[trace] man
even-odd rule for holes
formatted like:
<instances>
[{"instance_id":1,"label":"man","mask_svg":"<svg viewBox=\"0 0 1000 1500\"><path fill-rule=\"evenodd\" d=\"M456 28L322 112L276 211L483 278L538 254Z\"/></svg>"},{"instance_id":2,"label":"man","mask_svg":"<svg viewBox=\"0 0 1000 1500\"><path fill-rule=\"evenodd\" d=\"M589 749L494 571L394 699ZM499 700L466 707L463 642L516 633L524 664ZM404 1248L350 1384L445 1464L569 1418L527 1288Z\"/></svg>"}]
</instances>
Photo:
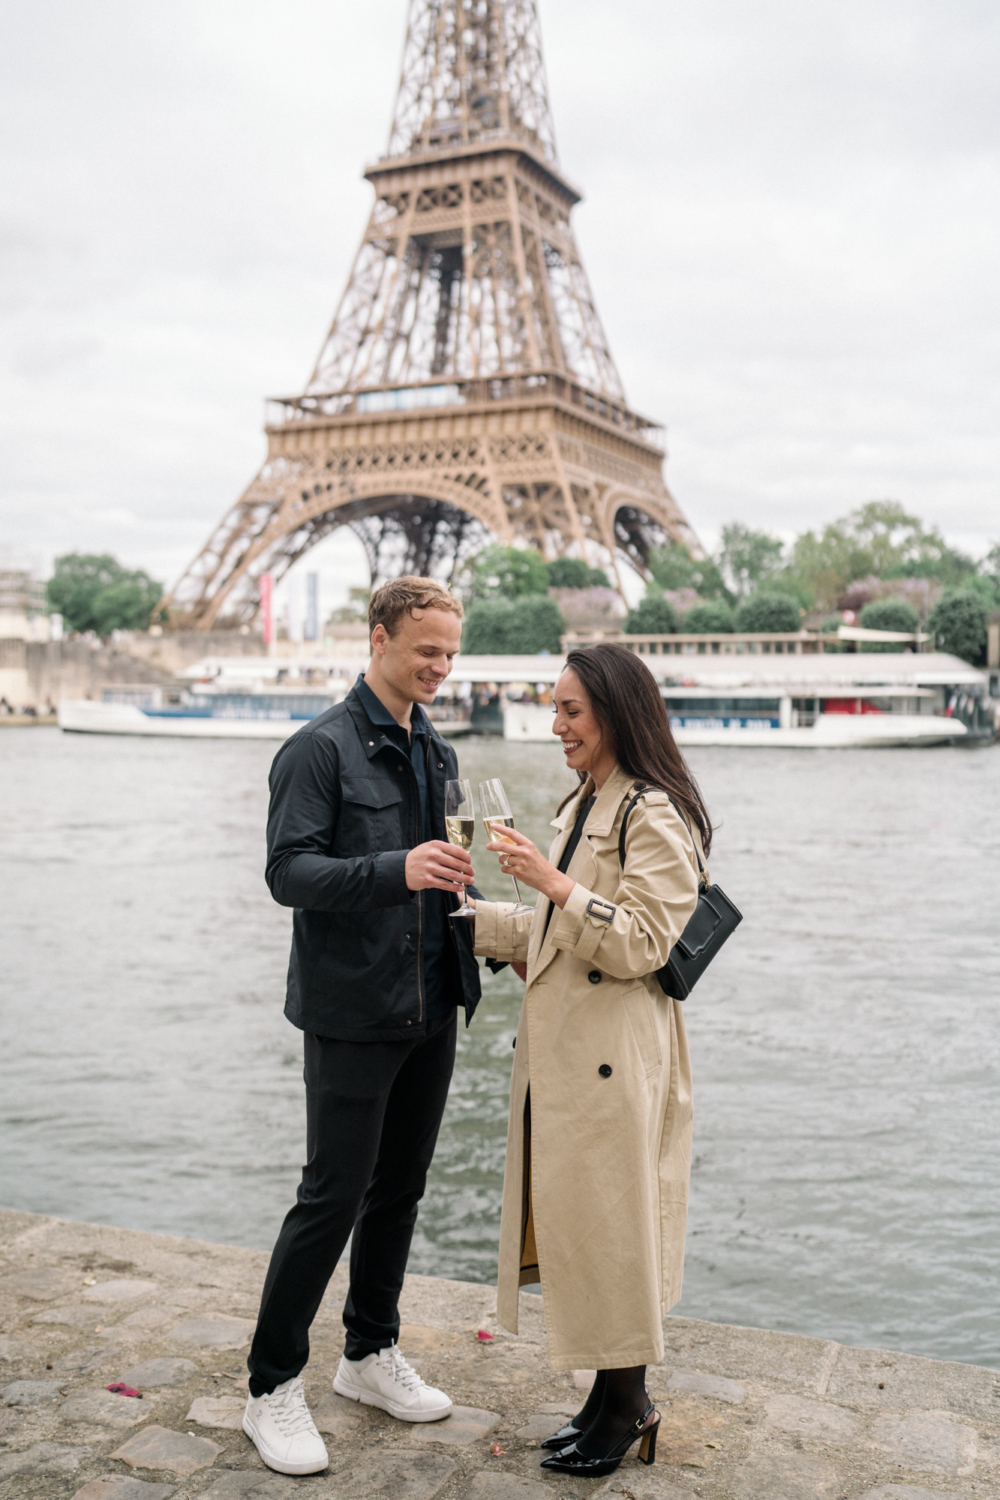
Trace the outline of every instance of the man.
<instances>
[{"instance_id":1,"label":"man","mask_svg":"<svg viewBox=\"0 0 1000 1500\"><path fill-rule=\"evenodd\" d=\"M400 1353L398 1301L415 1221L448 1092L454 1059L457 1005L463 1004L468 1025L481 993L469 924L447 916L474 877L470 857L444 840L444 783L458 774L455 752L436 732L419 705L432 703L460 645L461 603L431 579L406 576L378 588L370 604L371 664L343 702L312 721L283 744L272 765L266 877L275 901L295 908L285 1015L304 1032L308 1156L295 1206L287 1214L272 1255L249 1359L249 1395L243 1425L266 1465L285 1474L307 1474L327 1467L327 1451L307 1408L300 1374L309 1356L308 1330L352 1230L345 1350L333 1386L343 1396L380 1407L403 1421L434 1421L447 1416L453 1405L444 1392L426 1386Z\"/></svg>"}]
</instances>

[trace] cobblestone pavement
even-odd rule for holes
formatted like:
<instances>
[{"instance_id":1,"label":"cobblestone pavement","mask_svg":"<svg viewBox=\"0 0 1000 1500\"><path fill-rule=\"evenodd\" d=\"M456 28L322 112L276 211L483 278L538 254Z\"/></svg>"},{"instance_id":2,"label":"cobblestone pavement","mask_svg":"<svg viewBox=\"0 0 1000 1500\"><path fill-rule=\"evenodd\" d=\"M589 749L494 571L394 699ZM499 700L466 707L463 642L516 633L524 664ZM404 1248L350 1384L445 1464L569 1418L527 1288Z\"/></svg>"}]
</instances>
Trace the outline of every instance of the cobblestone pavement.
<instances>
[{"instance_id":1,"label":"cobblestone pavement","mask_svg":"<svg viewBox=\"0 0 1000 1500\"><path fill-rule=\"evenodd\" d=\"M0 1500L64 1497L82 1500L308 1500L564 1500L588 1494L619 1500L926 1500L936 1497L1000 1497L1000 1375L990 1370L757 1330L669 1317L665 1363L649 1371L649 1387L662 1413L656 1466L646 1469L631 1456L609 1480L554 1479L539 1472L539 1441L577 1409L589 1372L552 1372L547 1363L540 1299L523 1296L522 1334L509 1337L496 1324L492 1288L412 1275L404 1288L402 1349L427 1379L450 1392L457 1411L443 1423L409 1426L333 1395L332 1378L342 1347L343 1271L338 1271L316 1323L305 1390L332 1457L326 1474L288 1479L264 1469L239 1423L246 1394L245 1355L267 1259L264 1253L10 1212L0 1212ZM106 1391L118 1381L143 1393L140 1399Z\"/></svg>"}]
</instances>

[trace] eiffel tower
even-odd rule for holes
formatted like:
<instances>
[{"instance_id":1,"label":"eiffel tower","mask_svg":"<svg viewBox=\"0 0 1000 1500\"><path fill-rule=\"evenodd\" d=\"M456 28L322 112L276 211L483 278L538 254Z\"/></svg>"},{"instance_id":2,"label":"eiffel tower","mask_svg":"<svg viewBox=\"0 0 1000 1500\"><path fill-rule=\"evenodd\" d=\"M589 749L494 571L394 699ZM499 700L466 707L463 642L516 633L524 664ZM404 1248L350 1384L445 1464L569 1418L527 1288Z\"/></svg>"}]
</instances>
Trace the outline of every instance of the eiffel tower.
<instances>
[{"instance_id":1,"label":"eiffel tower","mask_svg":"<svg viewBox=\"0 0 1000 1500\"><path fill-rule=\"evenodd\" d=\"M259 574L278 579L320 540L345 524L361 536L374 578L406 571L450 577L468 554L491 540L536 547L545 557L578 556L616 571L620 555L645 575L651 547L682 541L701 556L700 544L662 480L661 428L629 409L569 222L580 196L558 166L535 0L410 0L402 72L387 154L363 174L375 190L375 203L340 306L305 391L269 403L267 461L162 604L173 624L205 629L248 622L257 612Z\"/></svg>"}]
</instances>

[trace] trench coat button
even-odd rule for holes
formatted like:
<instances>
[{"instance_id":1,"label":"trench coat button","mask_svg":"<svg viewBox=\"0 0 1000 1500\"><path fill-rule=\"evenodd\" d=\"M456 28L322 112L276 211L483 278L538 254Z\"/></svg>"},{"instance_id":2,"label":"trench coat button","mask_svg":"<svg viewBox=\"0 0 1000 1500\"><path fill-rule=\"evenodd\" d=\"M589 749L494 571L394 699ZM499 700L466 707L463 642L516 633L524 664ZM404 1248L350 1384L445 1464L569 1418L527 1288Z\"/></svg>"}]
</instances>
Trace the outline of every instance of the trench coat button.
<instances>
[{"instance_id":1,"label":"trench coat button","mask_svg":"<svg viewBox=\"0 0 1000 1500\"><path fill-rule=\"evenodd\" d=\"M601 972L595 969L589 972L588 977L589 982L596 985L601 982L602 977Z\"/></svg>"},{"instance_id":2,"label":"trench coat button","mask_svg":"<svg viewBox=\"0 0 1000 1500\"><path fill-rule=\"evenodd\" d=\"M603 1078L609 1078L612 1074L612 1067L607 1064L602 1064L598 1069L599 1075Z\"/></svg>"}]
</instances>

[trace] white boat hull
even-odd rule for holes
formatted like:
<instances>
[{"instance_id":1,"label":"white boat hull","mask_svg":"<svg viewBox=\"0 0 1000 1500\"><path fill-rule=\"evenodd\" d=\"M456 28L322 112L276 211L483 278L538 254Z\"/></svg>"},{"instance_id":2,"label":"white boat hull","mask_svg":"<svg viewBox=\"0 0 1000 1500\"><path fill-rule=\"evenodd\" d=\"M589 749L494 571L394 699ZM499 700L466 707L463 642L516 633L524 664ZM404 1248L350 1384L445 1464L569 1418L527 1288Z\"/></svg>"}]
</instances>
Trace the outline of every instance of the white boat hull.
<instances>
[{"instance_id":1,"label":"white boat hull","mask_svg":"<svg viewBox=\"0 0 1000 1500\"><path fill-rule=\"evenodd\" d=\"M962 738L968 733L963 723L941 716L879 713L875 714L820 714L813 726L806 728L752 728L741 726L728 727L724 720L708 721L698 726L674 725L674 736L680 746L720 746L750 748L861 748L942 744ZM559 743L552 733L552 708L534 704L507 704L504 709L504 737L509 740Z\"/></svg>"},{"instance_id":2,"label":"white boat hull","mask_svg":"<svg viewBox=\"0 0 1000 1500\"><path fill-rule=\"evenodd\" d=\"M65 732L203 739L212 738L285 740L307 721L299 719L234 718L218 717L160 716L149 714L132 705L118 705L78 700L62 702L59 707L59 725Z\"/></svg>"},{"instance_id":3,"label":"white boat hull","mask_svg":"<svg viewBox=\"0 0 1000 1500\"><path fill-rule=\"evenodd\" d=\"M208 738L284 740L309 721L303 718L285 718L172 715L149 713L133 705L121 705L82 700L62 702L58 714L60 727L66 732L202 739ZM438 722L435 727L445 738L458 738L471 733L471 723L466 720Z\"/></svg>"}]
</instances>

